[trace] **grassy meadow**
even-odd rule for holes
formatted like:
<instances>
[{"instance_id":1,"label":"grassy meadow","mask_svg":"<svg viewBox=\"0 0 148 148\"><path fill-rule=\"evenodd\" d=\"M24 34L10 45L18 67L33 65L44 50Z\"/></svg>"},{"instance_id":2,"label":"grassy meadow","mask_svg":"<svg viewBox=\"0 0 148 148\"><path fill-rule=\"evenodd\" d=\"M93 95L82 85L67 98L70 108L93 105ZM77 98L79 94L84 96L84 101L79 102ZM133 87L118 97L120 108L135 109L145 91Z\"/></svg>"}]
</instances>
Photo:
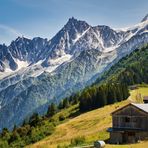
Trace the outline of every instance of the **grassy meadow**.
<instances>
[{"instance_id":1,"label":"grassy meadow","mask_svg":"<svg viewBox=\"0 0 148 148\"><path fill-rule=\"evenodd\" d=\"M108 105L104 107L85 113L73 118L66 119L63 123L58 125L55 130L53 134L38 142L32 145L27 146L27 148L60 148L73 147L76 145L88 145L92 144L96 140L106 140L109 138L109 134L110 133L106 132L107 128L112 126L112 124L111 113L117 109L131 102L141 102L141 101L137 96L140 92L141 96L143 96L148 95L148 87L139 87L139 88L130 92L131 95L128 100L113 104L114 105ZM144 141L136 144L126 145L112 145L108 144L107 143L106 148L142 148L146 148L148 144L148 141ZM73 108L64 110L59 113L52 118L54 119L58 118L59 115L63 114L65 115L70 113L71 112L76 112L77 107L76 106Z\"/></svg>"}]
</instances>

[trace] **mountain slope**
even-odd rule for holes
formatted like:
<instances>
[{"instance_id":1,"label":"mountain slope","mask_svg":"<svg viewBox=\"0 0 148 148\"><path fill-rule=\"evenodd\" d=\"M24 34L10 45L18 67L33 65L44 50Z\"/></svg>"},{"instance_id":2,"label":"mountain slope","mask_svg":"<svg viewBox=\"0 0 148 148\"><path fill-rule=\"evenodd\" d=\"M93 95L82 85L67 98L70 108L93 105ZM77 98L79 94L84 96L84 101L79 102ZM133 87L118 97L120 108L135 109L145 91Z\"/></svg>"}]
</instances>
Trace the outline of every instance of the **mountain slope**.
<instances>
[{"instance_id":1,"label":"mountain slope","mask_svg":"<svg viewBox=\"0 0 148 148\"><path fill-rule=\"evenodd\" d=\"M99 26L93 27L84 21L79 21L73 18L71 18L63 28L50 40L40 38L28 39L23 37L19 37L8 46L2 45L0 47L0 118L1 116L0 125L0 130L4 127L13 128L14 124L20 124L23 120L34 112L38 112L42 114L46 112L48 104L52 102L58 102L63 98L76 92L91 84L95 81L98 76L108 69L122 58L140 46L148 42L148 19L136 25L125 30L114 30L107 26Z\"/></svg>"},{"instance_id":2,"label":"mountain slope","mask_svg":"<svg viewBox=\"0 0 148 148\"><path fill-rule=\"evenodd\" d=\"M121 59L118 63L113 66L112 66L110 70L104 73L105 74L94 83L98 84L101 80L103 84L105 82L103 81L114 82L118 82L125 83L128 85L138 84L144 82L144 83L148 83L148 44L145 45L145 46L141 48L136 50L127 56Z\"/></svg>"}]
</instances>

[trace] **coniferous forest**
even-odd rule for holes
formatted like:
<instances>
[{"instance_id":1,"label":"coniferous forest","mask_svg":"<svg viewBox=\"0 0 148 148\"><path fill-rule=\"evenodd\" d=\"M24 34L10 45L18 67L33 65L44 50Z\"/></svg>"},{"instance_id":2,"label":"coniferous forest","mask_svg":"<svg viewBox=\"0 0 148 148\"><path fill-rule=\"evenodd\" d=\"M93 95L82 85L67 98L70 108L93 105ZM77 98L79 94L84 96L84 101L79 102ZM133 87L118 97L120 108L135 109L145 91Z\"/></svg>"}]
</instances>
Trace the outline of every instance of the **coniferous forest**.
<instances>
[{"instance_id":1,"label":"coniferous forest","mask_svg":"<svg viewBox=\"0 0 148 148\"><path fill-rule=\"evenodd\" d=\"M96 86L87 89L87 90L84 91L80 97L80 103L79 108L80 106L80 111L86 111L94 109L110 104L124 100L128 98L129 94L128 88L126 84L116 83L107 83L109 84L104 84L98 87L94 87Z\"/></svg>"},{"instance_id":2,"label":"coniferous forest","mask_svg":"<svg viewBox=\"0 0 148 148\"><path fill-rule=\"evenodd\" d=\"M111 67L109 71L105 72L105 74L95 82L94 86L90 87L83 91L81 96L80 97L80 110L82 111L86 111L101 107L105 105L110 104L124 100L128 98L129 94L128 90L128 86L131 85L143 83L148 83L148 61L147 63L148 55L148 43L141 48L134 51L127 56L121 59L118 63Z\"/></svg>"},{"instance_id":3,"label":"coniferous forest","mask_svg":"<svg viewBox=\"0 0 148 148\"><path fill-rule=\"evenodd\" d=\"M143 83L148 83L148 48L148 44L147 44L142 47L143 48L137 49L131 53L127 56L121 59L118 63L111 67L109 71L105 72L101 78L98 78L95 84L106 81L111 82L117 82L124 83L128 85L130 85L139 84L145 82Z\"/></svg>"}]
</instances>

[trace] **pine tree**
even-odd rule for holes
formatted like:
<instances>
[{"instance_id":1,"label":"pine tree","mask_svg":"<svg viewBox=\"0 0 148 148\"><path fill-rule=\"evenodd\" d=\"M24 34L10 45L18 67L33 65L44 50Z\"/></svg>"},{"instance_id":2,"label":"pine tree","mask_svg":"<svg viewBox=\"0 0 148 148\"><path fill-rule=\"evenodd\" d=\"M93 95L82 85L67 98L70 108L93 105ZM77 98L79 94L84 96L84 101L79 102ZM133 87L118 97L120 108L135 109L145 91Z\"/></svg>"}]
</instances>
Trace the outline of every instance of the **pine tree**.
<instances>
[{"instance_id":1,"label":"pine tree","mask_svg":"<svg viewBox=\"0 0 148 148\"><path fill-rule=\"evenodd\" d=\"M79 108L80 106L80 111L85 111L93 109L92 108L92 100L90 95L88 91L84 91L86 92L83 92L81 96L80 101Z\"/></svg>"},{"instance_id":2,"label":"pine tree","mask_svg":"<svg viewBox=\"0 0 148 148\"><path fill-rule=\"evenodd\" d=\"M105 106L107 103L107 99L105 93L105 91L103 87L100 87L99 92L100 92L99 96L100 94L99 99L100 97L100 107Z\"/></svg>"},{"instance_id":3,"label":"pine tree","mask_svg":"<svg viewBox=\"0 0 148 148\"><path fill-rule=\"evenodd\" d=\"M52 105L49 105L47 113L47 117L51 117L57 112L57 108L55 104L53 103L50 104Z\"/></svg>"},{"instance_id":4,"label":"pine tree","mask_svg":"<svg viewBox=\"0 0 148 148\"><path fill-rule=\"evenodd\" d=\"M118 84L116 86L116 98L118 102L119 100L119 102L123 100L123 95L121 90L121 86L122 85Z\"/></svg>"},{"instance_id":5,"label":"pine tree","mask_svg":"<svg viewBox=\"0 0 148 148\"><path fill-rule=\"evenodd\" d=\"M13 130L14 131L18 128L16 127L18 126L14 125Z\"/></svg>"},{"instance_id":6,"label":"pine tree","mask_svg":"<svg viewBox=\"0 0 148 148\"><path fill-rule=\"evenodd\" d=\"M122 84L123 97L124 100L128 98L129 97L129 93L128 86L126 84Z\"/></svg>"},{"instance_id":7,"label":"pine tree","mask_svg":"<svg viewBox=\"0 0 148 148\"><path fill-rule=\"evenodd\" d=\"M8 129L7 128L3 128L1 135L1 136L3 139L4 140L9 140L10 138L10 134Z\"/></svg>"},{"instance_id":8,"label":"pine tree","mask_svg":"<svg viewBox=\"0 0 148 148\"><path fill-rule=\"evenodd\" d=\"M30 127L31 126L35 126L34 127L38 125L41 119L40 118L38 114L39 113L35 113L30 117L29 122Z\"/></svg>"},{"instance_id":9,"label":"pine tree","mask_svg":"<svg viewBox=\"0 0 148 148\"><path fill-rule=\"evenodd\" d=\"M66 97L63 101L63 108L68 108L70 105L69 101Z\"/></svg>"},{"instance_id":10,"label":"pine tree","mask_svg":"<svg viewBox=\"0 0 148 148\"><path fill-rule=\"evenodd\" d=\"M63 105L63 100L61 100L58 106L58 109L63 109L64 108Z\"/></svg>"},{"instance_id":11,"label":"pine tree","mask_svg":"<svg viewBox=\"0 0 148 148\"><path fill-rule=\"evenodd\" d=\"M117 102L116 97L115 88L113 84L112 84L108 86L108 90L107 99L107 103L110 104Z\"/></svg>"}]
</instances>

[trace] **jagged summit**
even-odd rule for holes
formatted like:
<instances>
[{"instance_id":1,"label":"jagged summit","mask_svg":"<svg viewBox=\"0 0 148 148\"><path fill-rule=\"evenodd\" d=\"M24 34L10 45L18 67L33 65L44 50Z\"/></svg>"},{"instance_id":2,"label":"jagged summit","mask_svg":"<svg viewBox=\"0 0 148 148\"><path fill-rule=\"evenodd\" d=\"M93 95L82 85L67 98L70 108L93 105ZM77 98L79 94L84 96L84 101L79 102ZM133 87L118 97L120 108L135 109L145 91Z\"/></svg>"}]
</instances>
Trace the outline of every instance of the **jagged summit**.
<instances>
[{"instance_id":1,"label":"jagged summit","mask_svg":"<svg viewBox=\"0 0 148 148\"><path fill-rule=\"evenodd\" d=\"M142 20L141 22L143 22L147 20L148 20L148 13Z\"/></svg>"},{"instance_id":2,"label":"jagged summit","mask_svg":"<svg viewBox=\"0 0 148 148\"><path fill-rule=\"evenodd\" d=\"M68 21L64 27L64 28L69 29L76 29L79 31L77 32L81 31L80 32L83 30L84 30L89 27L89 24L87 22L80 20L77 19L73 17L71 17L71 19L70 17Z\"/></svg>"},{"instance_id":3,"label":"jagged summit","mask_svg":"<svg viewBox=\"0 0 148 148\"><path fill-rule=\"evenodd\" d=\"M32 40L28 38L23 36L18 36L14 41L15 42L21 42L27 40ZM13 41L12 41L12 42L13 42Z\"/></svg>"},{"instance_id":4,"label":"jagged summit","mask_svg":"<svg viewBox=\"0 0 148 148\"><path fill-rule=\"evenodd\" d=\"M73 17L69 18L68 22L79 21L77 19L72 16Z\"/></svg>"}]
</instances>

